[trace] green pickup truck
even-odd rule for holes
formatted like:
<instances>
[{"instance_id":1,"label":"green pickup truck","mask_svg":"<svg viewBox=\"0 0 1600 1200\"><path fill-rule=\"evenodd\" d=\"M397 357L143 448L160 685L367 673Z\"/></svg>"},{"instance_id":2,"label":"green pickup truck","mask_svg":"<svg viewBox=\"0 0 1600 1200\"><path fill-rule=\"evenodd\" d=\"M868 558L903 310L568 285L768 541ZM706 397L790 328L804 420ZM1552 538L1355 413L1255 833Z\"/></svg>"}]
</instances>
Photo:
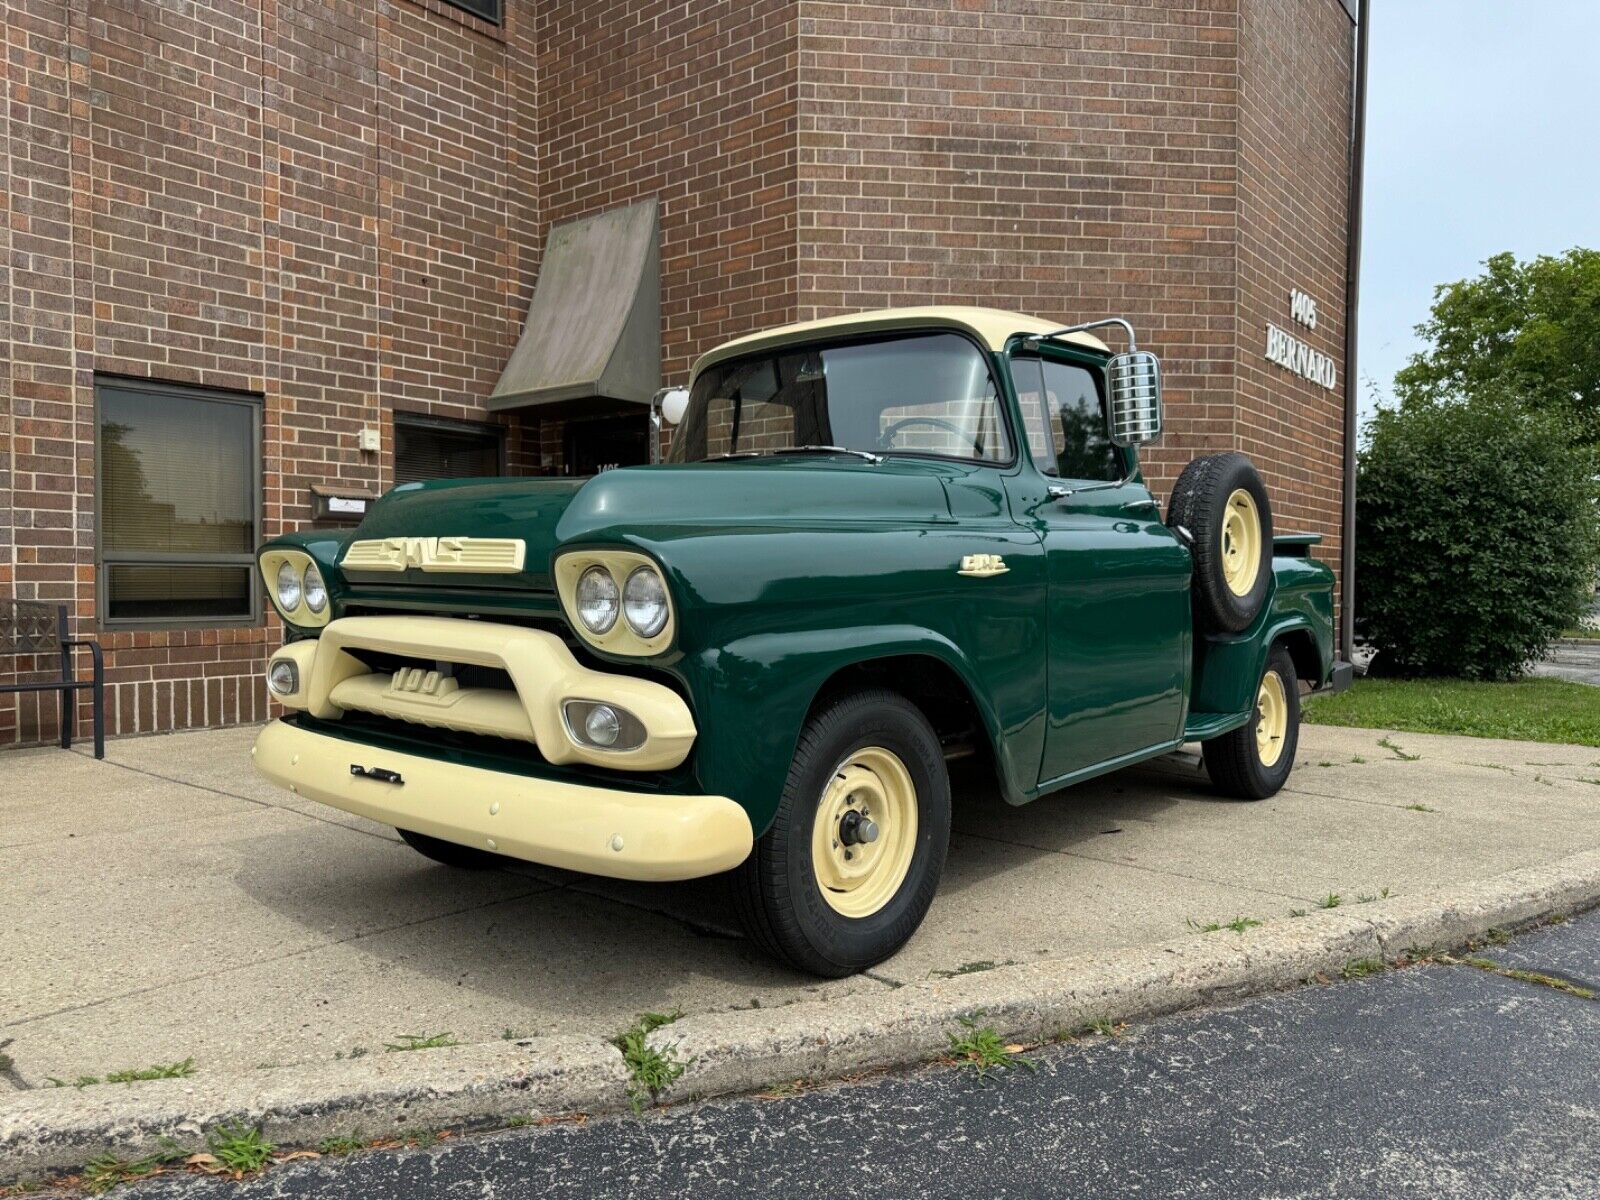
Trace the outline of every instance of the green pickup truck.
<instances>
[{"instance_id":1,"label":"green pickup truck","mask_svg":"<svg viewBox=\"0 0 1600 1200\"><path fill-rule=\"evenodd\" d=\"M753 940L797 968L828 977L860 971L895 953L916 931L938 888L952 819L947 760L977 754L1014 805L1197 741L1216 787L1246 800L1276 793L1294 764L1301 688L1340 689L1351 673L1332 653L1332 572L1311 556L1316 535L1273 535L1267 491L1240 454L1200 457L1181 473L1165 519L1140 474L1137 447L1161 432L1160 366L1119 319L1066 329L1037 318L982 308L896 309L788 326L725 343L696 362L690 386L663 406L674 425L667 461L583 478L462 479L399 486L381 498L354 531L289 533L263 546L258 563L289 640L268 661L268 688L286 712L262 731L252 755L265 776L305 796L390 825L427 858L470 869L514 858L610 877L664 881L722 874ZM1115 355L1090 329L1121 327L1130 348Z\"/></svg>"}]
</instances>

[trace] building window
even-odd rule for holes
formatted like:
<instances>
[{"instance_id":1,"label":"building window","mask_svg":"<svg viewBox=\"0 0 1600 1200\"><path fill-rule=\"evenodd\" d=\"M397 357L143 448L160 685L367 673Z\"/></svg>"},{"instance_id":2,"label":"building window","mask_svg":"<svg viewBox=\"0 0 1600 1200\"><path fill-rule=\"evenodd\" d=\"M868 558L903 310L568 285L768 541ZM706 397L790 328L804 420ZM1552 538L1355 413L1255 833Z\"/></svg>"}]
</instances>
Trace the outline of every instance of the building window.
<instances>
[{"instance_id":1,"label":"building window","mask_svg":"<svg viewBox=\"0 0 1600 1200\"><path fill-rule=\"evenodd\" d=\"M97 542L100 622L107 628L255 624L261 619L260 591L255 582L254 552L261 539L260 399L181 386L97 378Z\"/></svg>"},{"instance_id":2,"label":"building window","mask_svg":"<svg viewBox=\"0 0 1600 1200\"><path fill-rule=\"evenodd\" d=\"M467 477L493 477L504 473L504 426L395 414L395 485L433 479Z\"/></svg>"},{"instance_id":3,"label":"building window","mask_svg":"<svg viewBox=\"0 0 1600 1200\"><path fill-rule=\"evenodd\" d=\"M502 0L443 0L448 4L496 25L502 24Z\"/></svg>"}]
</instances>

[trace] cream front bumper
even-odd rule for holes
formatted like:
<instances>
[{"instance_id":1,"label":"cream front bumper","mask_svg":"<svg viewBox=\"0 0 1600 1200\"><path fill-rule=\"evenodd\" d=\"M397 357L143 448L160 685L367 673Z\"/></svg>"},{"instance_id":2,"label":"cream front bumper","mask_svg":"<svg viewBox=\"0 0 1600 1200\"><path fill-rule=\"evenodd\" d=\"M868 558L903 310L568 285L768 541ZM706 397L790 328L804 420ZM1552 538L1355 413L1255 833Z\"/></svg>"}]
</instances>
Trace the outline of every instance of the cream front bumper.
<instances>
[{"instance_id":1,"label":"cream front bumper","mask_svg":"<svg viewBox=\"0 0 1600 1200\"><path fill-rule=\"evenodd\" d=\"M286 644L269 660L269 670L281 661L293 665L298 682L294 692L273 692L284 706L324 720L339 719L348 709L415 724L533 743L546 761L558 765L578 762L625 771L657 771L674 768L686 760L698 732L688 706L676 692L656 681L584 667L555 633L505 624L441 616L349 616L331 621L315 639ZM611 749L579 741L563 716L566 704L573 701L610 704L626 713L644 733L639 744ZM375 672L361 661L362 650L401 655L415 662L475 665L504 670L514 688L459 687L448 673L417 667L390 673Z\"/></svg>"},{"instance_id":2,"label":"cream front bumper","mask_svg":"<svg viewBox=\"0 0 1600 1200\"><path fill-rule=\"evenodd\" d=\"M641 793L510 774L376 748L273 721L262 731L252 752L257 769L270 780L310 799L386 824L529 861L607 877L656 881L688 879L719 873L742 863L752 849L753 831L744 809L728 797ZM354 766L396 773L399 783L353 773Z\"/></svg>"}]
</instances>

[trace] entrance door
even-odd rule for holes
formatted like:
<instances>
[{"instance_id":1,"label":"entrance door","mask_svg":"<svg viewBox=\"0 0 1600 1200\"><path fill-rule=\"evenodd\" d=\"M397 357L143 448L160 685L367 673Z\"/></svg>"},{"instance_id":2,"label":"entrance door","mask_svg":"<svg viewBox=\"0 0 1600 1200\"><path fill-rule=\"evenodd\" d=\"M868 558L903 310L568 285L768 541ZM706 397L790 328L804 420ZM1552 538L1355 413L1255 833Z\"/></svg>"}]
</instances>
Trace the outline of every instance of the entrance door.
<instances>
[{"instance_id":1,"label":"entrance door","mask_svg":"<svg viewBox=\"0 0 1600 1200\"><path fill-rule=\"evenodd\" d=\"M1046 548L1048 584L1043 636L1048 663L1048 720L1040 779L1044 783L1132 756L1178 738L1185 715L1185 683L1190 651L1189 554L1161 521L1158 506L1141 480L1115 486L1133 461L1131 452L1113 448L1106 433L1101 369L1046 350L1043 357L1017 354L1012 363L1032 455L1040 473L1024 472L1016 478L1016 515L1037 529Z\"/></svg>"},{"instance_id":2,"label":"entrance door","mask_svg":"<svg viewBox=\"0 0 1600 1200\"><path fill-rule=\"evenodd\" d=\"M639 416L628 415L569 421L566 428L566 459L568 475L587 476L618 467L644 464L649 461L649 420L647 415Z\"/></svg>"}]
</instances>

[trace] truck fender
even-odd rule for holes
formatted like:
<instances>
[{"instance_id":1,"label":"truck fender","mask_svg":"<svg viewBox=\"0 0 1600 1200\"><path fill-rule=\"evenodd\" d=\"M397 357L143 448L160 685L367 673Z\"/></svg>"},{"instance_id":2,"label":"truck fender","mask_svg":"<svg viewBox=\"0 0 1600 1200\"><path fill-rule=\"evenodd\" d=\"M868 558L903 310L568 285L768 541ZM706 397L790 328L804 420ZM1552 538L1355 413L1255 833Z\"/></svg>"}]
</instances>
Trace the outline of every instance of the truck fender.
<instances>
[{"instance_id":1,"label":"truck fender","mask_svg":"<svg viewBox=\"0 0 1600 1200\"><path fill-rule=\"evenodd\" d=\"M871 625L785 633L756 634L706 652L700 668L712 686L702 704L713 711L696 715L703 736L697 753L698 771L705 788L737 799L749 813L758 837L771 823L804 722L824 688L842 672L886 659L917 656L931 659L949 669L963 684L987 736L1006 793L1019 795L1033 784L1038 762L1016 762L978 672L958 646L933 630L912 625Z\"/></svg>"}]
</instances>

